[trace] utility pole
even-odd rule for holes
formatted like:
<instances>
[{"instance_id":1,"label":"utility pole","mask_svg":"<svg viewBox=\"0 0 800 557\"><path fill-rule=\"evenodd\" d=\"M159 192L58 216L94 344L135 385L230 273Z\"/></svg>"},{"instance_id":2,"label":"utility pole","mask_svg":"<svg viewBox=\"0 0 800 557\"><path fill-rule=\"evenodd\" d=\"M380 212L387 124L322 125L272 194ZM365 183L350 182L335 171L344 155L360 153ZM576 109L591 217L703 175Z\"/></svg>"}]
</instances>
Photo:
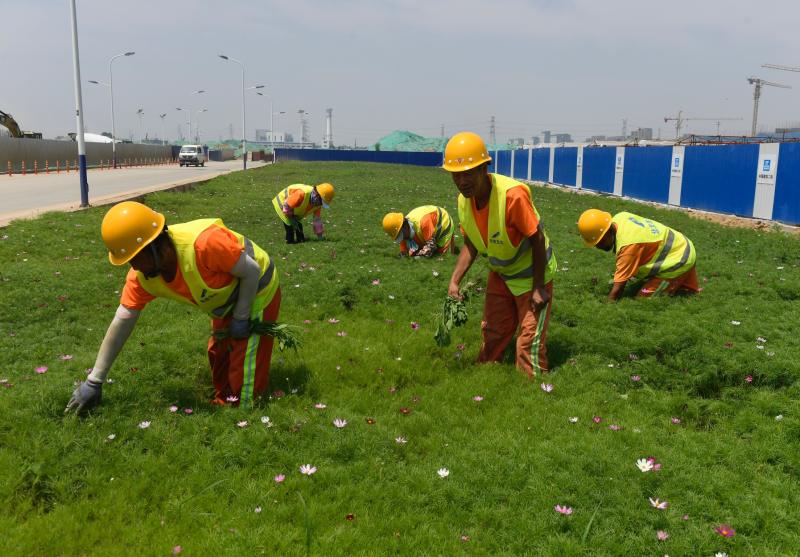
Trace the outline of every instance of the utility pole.
<instances>
[{"instance_id":1,"label":"utility pole","mask_svg":"<svg viewBox=\"0 0 800 557\"><path fill-rule=\"evenodd\" d=\"M623 118L622 121L622 136L623 140L628 137L627 136L627 118Z\"/></svg>"},{"instance_id":2,"label":"utility pole","mask_svg":"<svg viewBox=\"0 0 800 557\"><path fill-rule=\"evenodd\" d=\"M496 143L496 125L495 116L491 116L490 123L490 129L489 131L490 141L493 148Z\"/></svg>"},{"instance_id":3,"label":"utility pole","mask_svg":"<svg viewBox=\"0 0 800 557\"><path fill-rule=\"evenodd\" d=\"M443 138L445 137L445 125L443 124L441 124L441 128L440 137Z\"/></svg>"}]
</instances>

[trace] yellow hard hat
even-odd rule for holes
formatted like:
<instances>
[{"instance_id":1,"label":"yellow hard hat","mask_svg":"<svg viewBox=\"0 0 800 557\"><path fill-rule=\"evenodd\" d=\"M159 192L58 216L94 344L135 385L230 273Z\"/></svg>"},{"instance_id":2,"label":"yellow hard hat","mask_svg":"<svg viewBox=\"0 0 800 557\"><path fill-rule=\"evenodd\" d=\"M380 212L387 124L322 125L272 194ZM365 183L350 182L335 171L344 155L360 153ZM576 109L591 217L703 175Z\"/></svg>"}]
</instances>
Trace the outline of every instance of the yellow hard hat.
<instances>
[{"instance_id":1,"label":"yellow hard hat","mask_svg":"<svg viewBox=\"0 0 800 557\"><path fill-rule=\"evenodd\" d=\"M397 212L388 213L384 216L382 224L384 230L393 240L396 239L402 228L404 221L404 214Z\"/></svg>"},{"instance_id":2,"label":"yellow hard hat","mask_svg":"<svg viewBox=\"0 0 800 557\"><path fill-rule=\"evenodd\" d=\"M328 183L322 183L318 185L317 184L316 189L318 193L322 198L325 204L325 205L329 205L334 197L334 188L332 184Z\"/></svg>"},{"instance_id":3,"label":"yellow hard hat","mask_svg":"<svg viewBox=\"0 0 800 557\"><path fill-rule=\"evenodd\" d=\"M611 226L612 216L610 213L597 209L588 209L581 214L577 224L580 233L586 246L589 247L595 246L603 237Z\"/></svg>"},{"instance_id":4,"label":"yellow hard hat","mask_svg":"<svg viewBox=\"0 0 800 557\"><path fill-rule=\"evenodd\" d=\"M469 170L492 160L484 143L480 136L472 132L461 132L454 135L448 142L445 148L444 157L442 168L450 172L460 172Z\"/></svg>"},{"instance_id":5,"label":"yellow hard hat","mask_svg":"<svg viewBox=\"0 0 800 557\"><path fill-rule=\"evenodd\" d=\"M126 201L113 206L106 214L102 222L101 233L104 242L109 251L109 261L115 265L123 265L132 259L147 245L160 234L164 227L165 219L164 215L138 202Z\"/></svg>"}]
</instances>

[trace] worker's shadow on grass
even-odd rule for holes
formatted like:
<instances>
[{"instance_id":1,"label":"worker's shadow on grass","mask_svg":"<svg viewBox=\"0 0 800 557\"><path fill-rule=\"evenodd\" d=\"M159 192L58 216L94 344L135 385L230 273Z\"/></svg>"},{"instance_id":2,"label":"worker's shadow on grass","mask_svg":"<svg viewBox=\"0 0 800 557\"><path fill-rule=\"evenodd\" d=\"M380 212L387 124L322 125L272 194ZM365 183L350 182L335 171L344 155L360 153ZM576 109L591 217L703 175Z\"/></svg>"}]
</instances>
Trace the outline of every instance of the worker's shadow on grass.
<instances>
[{"instance_id":1,"label":"worker's shadow on grass","mask_svg":"<svg viewBox=\"0 0 800 557\"><path fill-rule=\"evenodd\" d=\"M286 394L296 394L301 395L306 393L307 386L312 374L310 369L305 363L285 362L279 357L270 371L269 386L269 393L271 397L281 396L281 393Z\"/></svg>"}]
</instances>

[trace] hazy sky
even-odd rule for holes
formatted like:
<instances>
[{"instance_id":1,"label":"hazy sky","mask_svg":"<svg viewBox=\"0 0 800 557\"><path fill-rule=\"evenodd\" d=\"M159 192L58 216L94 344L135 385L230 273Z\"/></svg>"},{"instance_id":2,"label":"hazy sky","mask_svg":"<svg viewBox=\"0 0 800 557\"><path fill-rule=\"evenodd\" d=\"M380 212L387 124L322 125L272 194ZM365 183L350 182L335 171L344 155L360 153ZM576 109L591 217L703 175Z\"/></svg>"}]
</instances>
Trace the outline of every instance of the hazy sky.
<instances>
[{"instance_id":1,"label":"hazy sky","mask_svg":"<svg viewBox=\"0 0 800 557\"><path fill-rule=\"evenodd\" d=\"M628 118L628 130L648 126L672 138L675 125L662 120L683 110L685 117L735 117L743 120L720 123L723 133L746 133L752 123L753 89L745 79L752 75L791 85L794 89L764 88L759 113L759 129L800 123L800 73L760 68L763 62L800 66L800 3L796 0L483 0L288 0L282 1L204 0L77 0L84 111L87 131L110 131L109 88L86 83L90 80L108 81L108 62L112 55L131 50L137 54L113 62L117 134L139 137L138 107L143 109L142 130L151 137L162 135L159 113L167 113L164 129L170 139L188 119L174 108L209 109L199 117L203 140L241 134L241 67L216 57L220 52L245 62L247 85L266 84L275 110L288 113L276 119L275 129L299 135L298 109L308 110L311 140L322 141L326 108L333 108L334 144L370 144L397 128L432 136L469 129L487 136L491 115L497 120L497 140L536 135L546 129L568 132L578 139L594 134L621 134L622 118ZM3 27L0 34L0 110L11 113L25 130L41 131L49 138L75 129L69 0L0 0ZM247 91L247 137L253 139L255 128L268 128L269 101ZM689 121L688 132L715 132L716 122Z\"/></svg>"}]
</instances>

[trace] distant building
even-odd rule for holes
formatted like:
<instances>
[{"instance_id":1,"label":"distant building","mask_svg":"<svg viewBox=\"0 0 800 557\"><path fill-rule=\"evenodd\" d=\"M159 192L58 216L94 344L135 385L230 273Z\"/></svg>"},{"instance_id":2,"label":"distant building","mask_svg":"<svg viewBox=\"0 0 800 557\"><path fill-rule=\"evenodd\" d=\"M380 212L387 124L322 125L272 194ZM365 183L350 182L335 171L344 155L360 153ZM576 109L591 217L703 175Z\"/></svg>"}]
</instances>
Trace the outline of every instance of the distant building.
<instances>
[{"instance_id":1,"label":"distant building","mask_svg":"<svg viewBox=\"0 0 800 557\"><path fill-rule=\"evenodd\" d=\"M256 142L279 143L283 143L292 140L290 139L286 139L284 132L280 132L263 129L256 129Z\"/></svg>"},{"instance_id":2,"label":"distant building","mask_svg":"<svg viewBox=\"0 0 800 557\"><path fill-rule=\"evenodd\" d=\"M589 142L599 142L606 141L607 137L604 135L594 135L586 139Z\"/></svg>"},{"instance_id":3,"label":"distant building","mask_svg":"<svg viewBox=\"0 0 800 557\"><path fill-rule=\"evenodd\" d=\"M512 146L517 147L521 147L523 146L525 142L524 138L512 138L510 139L509 140L509 144Z\"/></svg>"},{"instance_id":4,"label":"distant building","mask_svg":"<svg viewBox=\"0 0 800 557\"><path fill-rule=\"evenodd\" d=\"M554 142L557 143L567 143L572 142L572 139L570 134L566 133L557 133L555 134L554 135Z\"/></svg>"},{"instance_id":5,"label":"distant building","mask_svg":"<svg viewBox=\"0 0 800 557\"><path fill-rule=\"evenodd\" d=\"M546 130L542 132L543 142L546 143L550 143L551 141L551 132L550 130Z\"/></svg>"},{"instance_id":6,"label":"distant building","mask_svg":"<svg viewBox=\"0 0 800 557\"><path fill-rule=\"evenodd\" d=\"M639 128L633 131L631 135L631 139L644 140L653 140L653 128Z\"/></svg>"},{"instance_id":7,"label":"distant building","mask_svg":"<svg viewBox=\"0 0 800 557\"><path fill-rule=\"evenodd\" d=\"M538 145L540 142L540 138L537 136L533 136L532 139L532 145Z\"/></svg>"}]
</instances>

